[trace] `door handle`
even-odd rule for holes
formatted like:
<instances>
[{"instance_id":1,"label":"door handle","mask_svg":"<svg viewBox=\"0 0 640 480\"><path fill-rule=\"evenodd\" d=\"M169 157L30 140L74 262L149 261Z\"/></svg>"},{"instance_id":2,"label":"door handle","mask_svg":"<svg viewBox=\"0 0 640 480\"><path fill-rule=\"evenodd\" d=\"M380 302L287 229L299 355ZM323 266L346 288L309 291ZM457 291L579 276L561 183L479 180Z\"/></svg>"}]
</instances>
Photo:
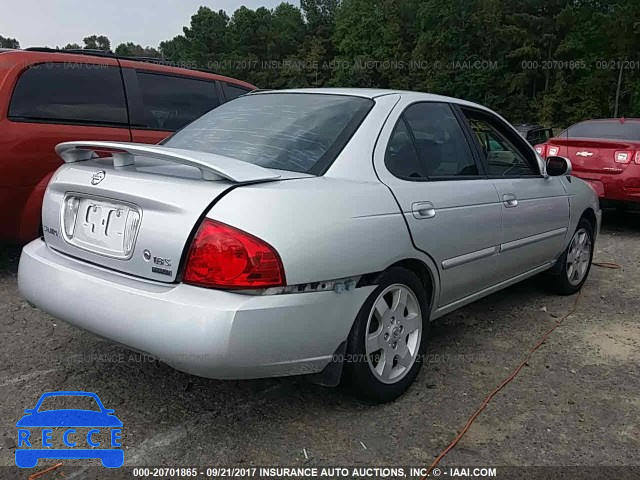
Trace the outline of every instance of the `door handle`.
<instances>
[{"instance_id":1,"label":"door handle","mask_svg":"<svg viewBox=\"0 0 640 480\"><path fill-rule=\"evenodd\" d=\"M503 203L506 208L512 208L517 206L518 205L518 201L516 195L512 193L508 193L510 194L504 194L503 197Z\"/></svg>"},{"instance_id":2,"label":"door handle","mask_svg":"<svg viewBox=\"0 0 640 480\"><path fill-rule=\"evenodd\" d=\"M428 219L436 217L436 210L434 206L431 202L417 202L412 204L412 210L413 216L417 219Z\"/></svg>"}]
</instances>

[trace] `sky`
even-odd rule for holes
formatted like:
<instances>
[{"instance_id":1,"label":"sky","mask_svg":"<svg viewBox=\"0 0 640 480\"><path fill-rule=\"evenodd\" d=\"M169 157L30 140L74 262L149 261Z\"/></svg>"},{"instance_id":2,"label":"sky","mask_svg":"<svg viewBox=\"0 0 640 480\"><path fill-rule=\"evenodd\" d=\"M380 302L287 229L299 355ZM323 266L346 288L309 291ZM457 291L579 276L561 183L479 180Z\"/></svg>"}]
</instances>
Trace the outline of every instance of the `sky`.
<instances>
[{"instance_id":1,"label":"sky","mask_svg":"<svg viewBox=\"0 0 640 480\"><path fill-rule=\"evenodd\" d=\"M82 38L94 34L104 34L111 40L112 50L120 43L130 41L143 46L157 47L159 43L182 33L182 27L189 24L191 17L202 4L215 10L224 9L230 16L241 4L253 9L263 6L271 8L279 4L282 0L102 0L0 0L0 36L18 39L22 48L37 46L62 47L69 43L83 44ZM287 0L298 6L300 1Z\"/></svg>"}]
</instances>

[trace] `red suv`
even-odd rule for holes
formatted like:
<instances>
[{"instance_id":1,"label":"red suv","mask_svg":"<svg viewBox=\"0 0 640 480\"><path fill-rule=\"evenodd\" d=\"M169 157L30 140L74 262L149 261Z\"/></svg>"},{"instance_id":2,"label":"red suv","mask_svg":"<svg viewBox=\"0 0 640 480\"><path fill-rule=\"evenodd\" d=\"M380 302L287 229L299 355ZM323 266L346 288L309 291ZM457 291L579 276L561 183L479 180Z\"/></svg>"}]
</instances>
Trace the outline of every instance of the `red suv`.
<instances>
[{"instance_id":1,"label":"red suv","mask_svg":"<svg viewBox=\"0 0 640 480\"><path fill-rule=\"evenodd\" d=\"M116 56L109 52L83 51L63 51L44 49L0 50L0 226L0 241L26 242L38 236L40 229L40 212L44 191L52 174L62 162L54 151L54 146L61 142L73 140L110 140L146 143L157 143L173 132L220 104L255 89L251 84L206 72L170 66L162 61Z\"/></svg>"},{"instance_id":2,"label":"red suv","mask_svg":"<svg viewBox=\"0 0 640 480\"><path fill-rule=\"evenodd\" d=\"M640 203L640 119L602 119L585 121L574 125L548 141L535 147L538 153L544 157L555 156L562 156L570 159L573 166L573 174L591 184L598 194L604 206L615 206L624 208L630 203Z\"/></svg>"}]
</instances>

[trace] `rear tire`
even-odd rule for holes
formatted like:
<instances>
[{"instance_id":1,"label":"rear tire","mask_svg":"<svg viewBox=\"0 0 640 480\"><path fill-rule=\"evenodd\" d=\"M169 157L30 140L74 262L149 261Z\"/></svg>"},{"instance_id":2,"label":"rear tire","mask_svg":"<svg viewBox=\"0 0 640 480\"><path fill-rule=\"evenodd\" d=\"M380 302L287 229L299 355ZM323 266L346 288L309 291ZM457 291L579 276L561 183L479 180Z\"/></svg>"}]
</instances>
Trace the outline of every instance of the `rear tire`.
<instances>
[{"instance_id":1,"label":"rear tire","mask_svg":"<svg viewBox=\"0 0 640 480\"><path fill-rule=\"evenodd\" d=\"M355 396L368 403L382 403L394 400L404 393L414 381L421 368L427 345L429 328L429 310L426 290L416 275L411 271L398 267L394 267L381 274L377 281L378 286L367 299L357 315L349 336L342 380L342 384L349 388Z\"/></svg>"},{"instance_id":2,"label":"rear tire","mask_svg":"<svg viewBox=\"0 0 640 480\"><path fill-rule=\"evenodd\" d=\"M594 242L594 228L589 221L583 218L579 222L576 230L569 244L562 255L558 260L558 269L550 277L550 285L553 291L561 295L572 295L579 291L587 280L590 270L592 262Z\"/></svg>"}]
</instances>

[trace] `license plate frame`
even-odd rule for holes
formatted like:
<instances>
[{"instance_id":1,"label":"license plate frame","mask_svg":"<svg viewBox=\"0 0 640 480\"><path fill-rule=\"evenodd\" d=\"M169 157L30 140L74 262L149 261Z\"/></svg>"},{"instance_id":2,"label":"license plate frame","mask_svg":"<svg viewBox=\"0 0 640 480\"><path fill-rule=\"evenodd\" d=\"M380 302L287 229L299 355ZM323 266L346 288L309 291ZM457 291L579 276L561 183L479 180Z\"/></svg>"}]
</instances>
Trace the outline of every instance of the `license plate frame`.
<instances>
[{"instance_id":1,"label":"license plate frame","mask_svg":"<svg viewBox=\"0 0 640 480\"><path fill-rule=\"evenodd\" d=\"M61 209L61 230L65 241L69 244L86 251L100 255L127 261L132 257L142 221L142 209L138 206L129 202L78 192L66 192ZM69 211L66 207L71 199L78 199L78 207L75 212ZM67 228L67 224L72 224L69 215L73 215L72 228Z\"/></svg>"}]
</instances>

